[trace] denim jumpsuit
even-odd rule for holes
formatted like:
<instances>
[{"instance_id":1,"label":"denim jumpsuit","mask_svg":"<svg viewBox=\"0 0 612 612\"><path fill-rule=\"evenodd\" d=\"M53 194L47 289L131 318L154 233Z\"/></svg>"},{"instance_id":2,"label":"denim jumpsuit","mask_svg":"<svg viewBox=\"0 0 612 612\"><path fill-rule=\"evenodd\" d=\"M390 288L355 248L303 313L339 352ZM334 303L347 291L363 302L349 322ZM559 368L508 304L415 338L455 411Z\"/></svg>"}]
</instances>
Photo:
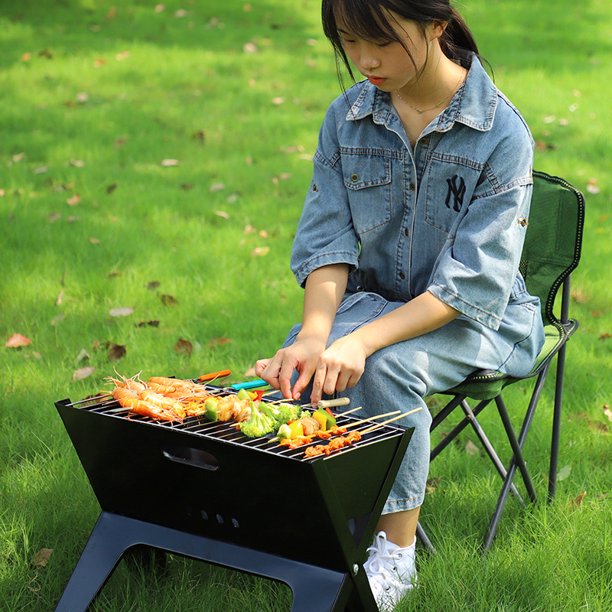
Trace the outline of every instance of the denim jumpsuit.
<instances>
[{"instance_id":1,"label":"denim jumpsuit","mask_svg":"<svg viewBox=\"0 0 612 612\"><path fill-rule=\"evenodd\" d=\"M436 331L383 348L367 358L364 373L356 386L341 393L371 416L396 409L406 411L422 405L423 409L400 423L416 429L382 513L413 509L422 505L429 465L431 417L423 397L454 387L477 369L493 369L516 375L528 373L543 343L544 336L538 299L528 294L518 268L527 225L532 187L533 139L520 114L492 82L474 55L466 79L446 109L424 129L413 149L388 94L363 80L332 102L321 129L314 164L314 173L294 241L291 268L301 286L313 270L331 264L349 264L348 290L339 307L328 343L387 313L427 291L460 312L459 317ZM292 344L301 326L294 326L284 344Z\"/></svg>"}]
</instances>

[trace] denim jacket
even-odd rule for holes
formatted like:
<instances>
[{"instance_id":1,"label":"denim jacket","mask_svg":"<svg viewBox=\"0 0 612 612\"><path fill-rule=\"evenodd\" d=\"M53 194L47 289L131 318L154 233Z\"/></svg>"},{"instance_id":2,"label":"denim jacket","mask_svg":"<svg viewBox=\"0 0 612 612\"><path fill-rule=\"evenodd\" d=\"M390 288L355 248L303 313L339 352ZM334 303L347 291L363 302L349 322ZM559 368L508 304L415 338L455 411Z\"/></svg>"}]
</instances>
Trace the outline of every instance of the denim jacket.
<instances>
[{"instance_id":1,"label":"denim jacket","mask_svg":"<svg viewBox=\"0 0 612 612\"><path fill-rule=\"evenodd\" d=\"M301 285L312 271L327 264L347 263L350 267L348 291L373 291L392 301L408 301L426 290L468 317L494 330L499 327L509 301L525 297L524 283L518 271L520 256L526 230L532 187L533 138L519 112L495 86L474 55L466 80L445 110L426 127L413 149L388 95L364 80L336 99L327 110L314 160L314 174L294 240L291 267Z\"/></svg>"}]
</instances>

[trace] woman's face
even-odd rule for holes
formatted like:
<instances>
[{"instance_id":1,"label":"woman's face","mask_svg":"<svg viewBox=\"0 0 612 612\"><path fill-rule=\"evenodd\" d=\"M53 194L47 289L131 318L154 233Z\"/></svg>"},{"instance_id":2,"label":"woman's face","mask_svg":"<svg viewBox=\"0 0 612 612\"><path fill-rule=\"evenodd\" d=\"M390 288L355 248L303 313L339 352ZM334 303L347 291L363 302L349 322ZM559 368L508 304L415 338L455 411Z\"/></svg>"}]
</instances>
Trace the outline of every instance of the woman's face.
<instances>
[{"instance_id":1,"label":"woman's face","mask_svg":"<svg viewBox=\"0 0 612 612\"><path fill-rule=\"evenodd\" d=\"M400 42L382 43L360 38L350 31L341 21L338 25L338 30L341 36L343 47L345 52L357 70L383 91L391 91L399 89L414 82L424 69L428 58L430 41L436 39L441 33L440 26L433 24L427 25L424 32L416 22L403 19L395 14L390 12L389 20Z\"/></svg>"}]
</instances>

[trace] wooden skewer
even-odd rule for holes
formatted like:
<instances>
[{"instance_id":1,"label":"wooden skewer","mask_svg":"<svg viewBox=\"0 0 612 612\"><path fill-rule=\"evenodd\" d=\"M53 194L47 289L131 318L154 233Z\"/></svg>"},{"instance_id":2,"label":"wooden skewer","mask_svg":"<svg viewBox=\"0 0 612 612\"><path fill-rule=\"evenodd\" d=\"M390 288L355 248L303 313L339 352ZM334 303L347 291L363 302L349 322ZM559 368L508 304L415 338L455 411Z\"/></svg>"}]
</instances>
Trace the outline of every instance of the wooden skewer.
<instances>
[{"instance_id":1,"label":"wooden skewer","mask_svg":"<svg viewBox=\"0 0 612 612\"><path fill-rule=\"evenodd\" d=\"M400 410L396 410L394 411L370 417L348 424L344 427L353 427L374 421L374 420L391 416L400 414ZM400 416L395 418L401 418ZM390 420L396 420L395 419Z\"/></svg>"},{"instance_id":2,"label":"wooden skewer","mask_svg":"<svg viewBox=\"0 0 612 612\"><path fill-rule=\"evenodd\" d=\"M376 430L390 423L395 421L406 417L414 413L421 411L423 407L419 407L410 411L389 419L381 423L377 423L371 427L368 428L360 432L362 435Z\"/></svg>"}]
</instances>

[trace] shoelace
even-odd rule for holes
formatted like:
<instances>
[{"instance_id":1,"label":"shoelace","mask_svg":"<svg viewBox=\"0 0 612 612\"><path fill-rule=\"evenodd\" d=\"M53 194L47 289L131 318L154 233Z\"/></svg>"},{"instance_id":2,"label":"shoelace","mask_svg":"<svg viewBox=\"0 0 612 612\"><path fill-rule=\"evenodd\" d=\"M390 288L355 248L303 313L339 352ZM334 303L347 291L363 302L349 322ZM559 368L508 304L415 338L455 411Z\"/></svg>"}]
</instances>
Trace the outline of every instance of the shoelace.
<instances>
[{"instance_id":1,"label":"shoelace","mask_svg":"<svg viewBox=\"0 0 612 612\"><path fill-rule=\"evenodd\" d=\"M379 533L376 536L373 546L368 547L367 551L370 555L364 565L364 567L369 574L377 574L385 579L389 579L389 572L396 571L395 564L398 558L396 553L388 553L387 548L388 542L384 533ZM397 580L400 576L392 576Z\"/></svg>"}]
</instances>

